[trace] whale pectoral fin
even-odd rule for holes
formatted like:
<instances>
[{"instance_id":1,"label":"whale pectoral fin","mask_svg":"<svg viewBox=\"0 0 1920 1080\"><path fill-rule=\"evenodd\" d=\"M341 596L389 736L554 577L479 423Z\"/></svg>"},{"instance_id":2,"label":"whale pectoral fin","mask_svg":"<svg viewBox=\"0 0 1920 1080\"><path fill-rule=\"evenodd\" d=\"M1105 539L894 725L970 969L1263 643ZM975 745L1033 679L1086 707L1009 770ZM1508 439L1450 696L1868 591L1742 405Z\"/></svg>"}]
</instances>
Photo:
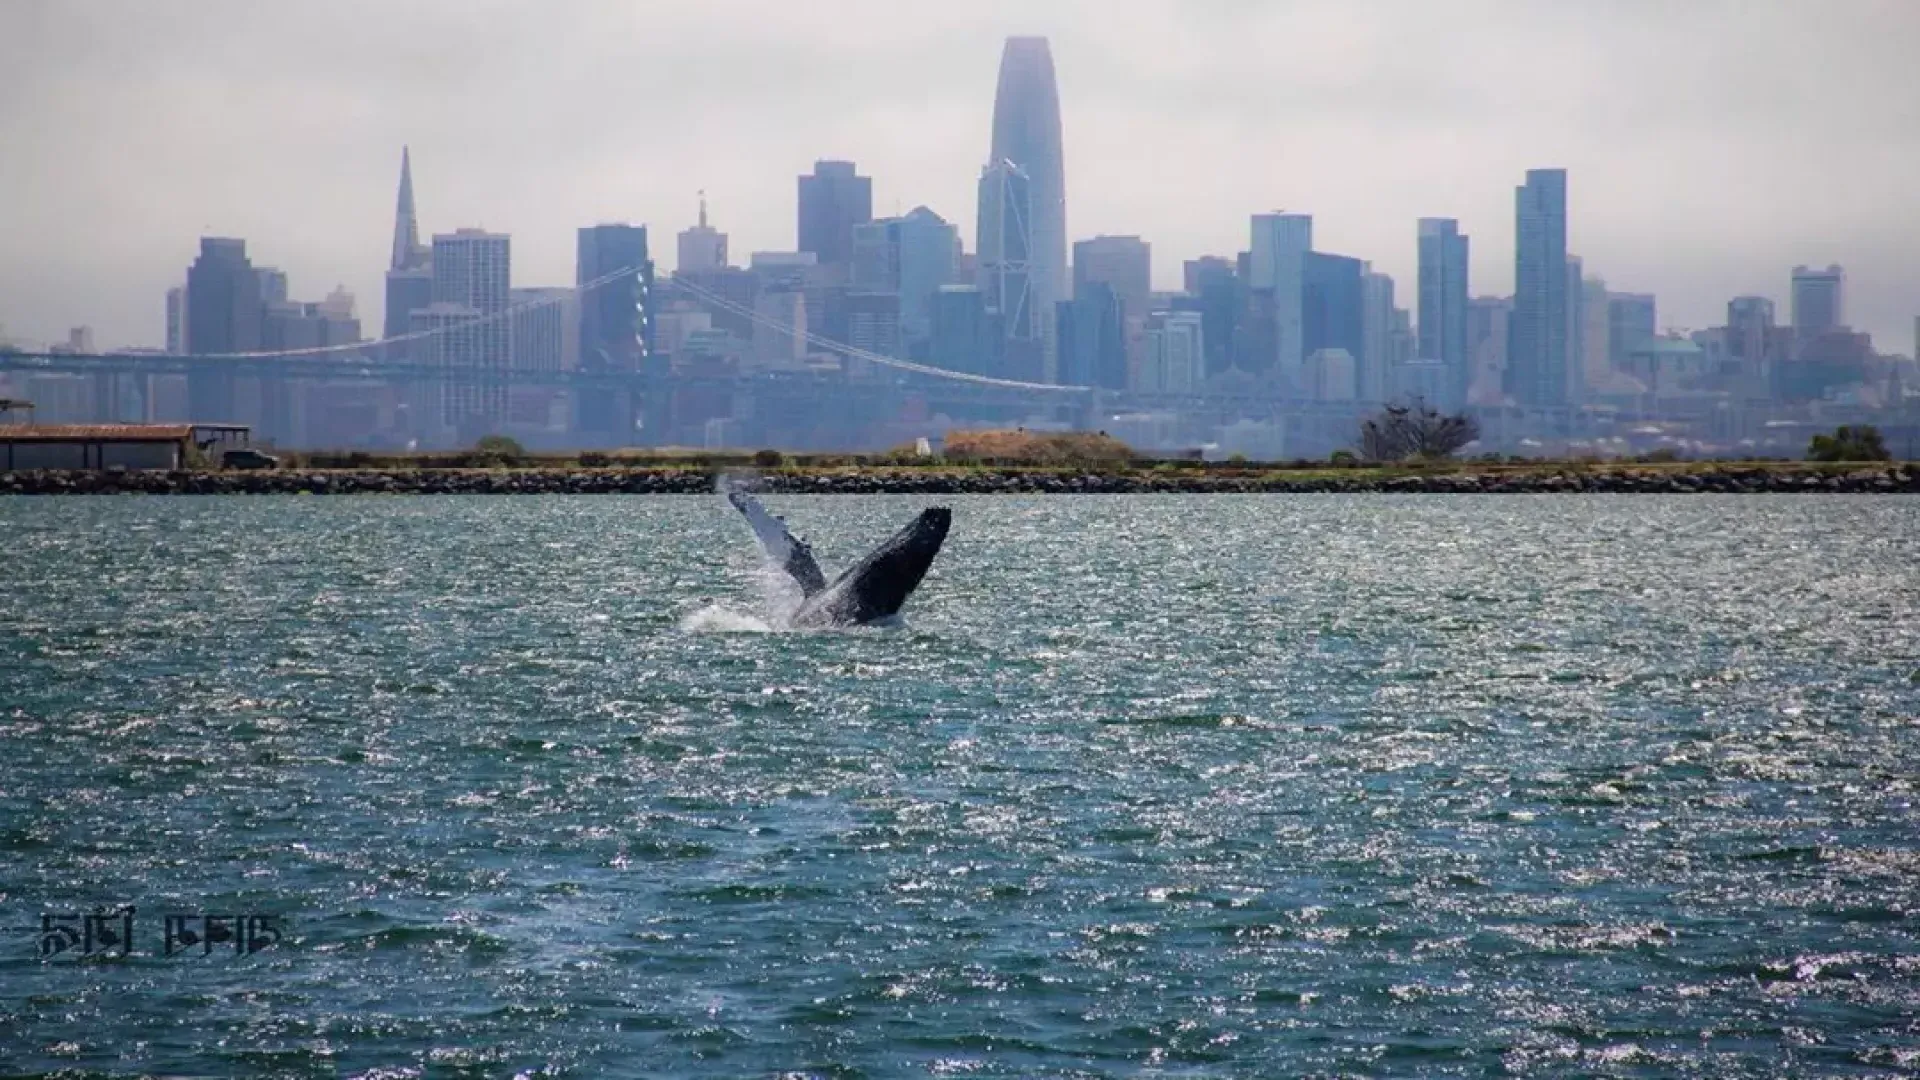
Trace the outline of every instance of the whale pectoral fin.
<instances>
[{"instance_id":1,"label":"whale pectoral fin","mask_svg":"<svg viewBox=\"0 0 1920 1080\"><path fill-rule=\"evenodd\" d=\"M824 577L807 544L793 536L780 519L772 515L751 495L741 492L728 492L729 500L747 519L769 560L789 574L800 586L805 596L811 596L826 588Z\"/></svg>"}]
</instances>

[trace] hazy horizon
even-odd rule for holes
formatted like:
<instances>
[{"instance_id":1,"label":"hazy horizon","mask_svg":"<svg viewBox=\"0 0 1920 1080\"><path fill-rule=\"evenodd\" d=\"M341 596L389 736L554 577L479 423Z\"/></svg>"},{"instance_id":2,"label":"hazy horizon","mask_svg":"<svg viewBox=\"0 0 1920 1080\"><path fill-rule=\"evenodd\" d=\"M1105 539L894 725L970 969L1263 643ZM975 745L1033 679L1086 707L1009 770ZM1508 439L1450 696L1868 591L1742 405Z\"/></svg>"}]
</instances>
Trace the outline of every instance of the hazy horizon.
<instances>
[{"instance_id":1,"label":"hazy horizon","mask_svg":"<svg viewBox=\"0 0 1920 1080\"><path fill-rule=\"evenodd\" d=\"M1512 291L1514 187L1532 166L1569 169L1570 249L1615 290L1658 293L1662 327L1718 325L1732 295L1768 295L1786 318L1792 265L1846 266L1848 320L1886 352L1909 353L1920 302L1920 75L1915 71L1920 5L1887 0L1808 4L1628 0L1585 11L1507 0L1449 3L1137 4L1119 21L1108 4L992 1L903 5L860 0L799 6L722 0L704 5L343 2L262 7L224 0L179 7L16 0L0 9L0 62L13 77L0 104L0 321L9 335L49 341L84 323L102 347L162 344L165 289L182 281L202 235L244 236L253 262L286 270L295 298L317 300L339 283L356 293L363 327L377 337L402 144L411 146L422 236L474 225L513 234L515 286L571 285L576 227L612 220L648 224L657 265L672 268L675 233L693 223L701 188L739 263L752 251L793 249L795 178L820 158L852 159L873 180L876 217L926 205L957 224L972 251L975 180L987 154L1000 43L1014 33L1050 37L1062 103L1069 239L1136 233L1153 244L1155 287L1178 288L1183 259L1244 249L1250 214L1282 208L1314 215L1316 247L1369 260L1396 278L1401 306L1413 306L1416 218L1455 216L1472 239L1472 293Z\"/></svg>"}]
</instances>

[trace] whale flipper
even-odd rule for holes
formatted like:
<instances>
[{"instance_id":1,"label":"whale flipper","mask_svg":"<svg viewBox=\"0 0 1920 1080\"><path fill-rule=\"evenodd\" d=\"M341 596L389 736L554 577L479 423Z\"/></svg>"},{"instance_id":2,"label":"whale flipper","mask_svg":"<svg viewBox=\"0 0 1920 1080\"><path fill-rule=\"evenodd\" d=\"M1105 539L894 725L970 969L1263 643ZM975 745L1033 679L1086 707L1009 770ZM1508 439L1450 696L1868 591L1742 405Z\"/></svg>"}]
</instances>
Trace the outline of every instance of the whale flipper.
<instances>
[{"instance_id":1,"label":"whale flipper","mask_svg":"<svg viewBox=\"0 0 1920 1080\"><path fill-rule=\"evenodd\" d=\"M780 519L771 514L752 496L743 492L728 492L729 501L746 517L770 561L780 567L798 583L805 597L811 598L826 588L824 576L806 543L793 536Z\"/></svg>"},{"instance_id":2,"label":"whale flipper","mask_svg":"<svg viewBox=\"0 0 1920 1080\"><path fill-rule=\"evenodd\" d=\"M952 522L949 508L930 508L844 573L818 595L810 595L792 617L793 624L803 626L860 625L895 616L922 579L943 544Z\"/></svg>"}]
</instances>

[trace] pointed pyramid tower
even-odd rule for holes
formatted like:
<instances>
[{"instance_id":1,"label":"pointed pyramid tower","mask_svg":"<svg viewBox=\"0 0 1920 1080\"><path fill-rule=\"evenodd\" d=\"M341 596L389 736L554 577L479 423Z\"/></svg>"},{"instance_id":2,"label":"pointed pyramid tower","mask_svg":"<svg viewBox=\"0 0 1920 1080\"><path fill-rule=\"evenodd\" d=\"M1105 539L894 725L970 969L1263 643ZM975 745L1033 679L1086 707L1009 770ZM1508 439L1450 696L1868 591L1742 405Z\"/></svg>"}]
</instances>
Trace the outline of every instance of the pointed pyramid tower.
<instances>
[{"instance_id":1,"label":"pointed pyramid tower","mask_svg":"<svg viewBox=\"0 0 1920 1080\"><path fill-rule=\"evenodd\" d=\"M418 265L420 248L410 167L410 149L403 146L402 166L399 186L393 242L391 268L395 270L409 269Z\"/></svg>"}]
</instances>

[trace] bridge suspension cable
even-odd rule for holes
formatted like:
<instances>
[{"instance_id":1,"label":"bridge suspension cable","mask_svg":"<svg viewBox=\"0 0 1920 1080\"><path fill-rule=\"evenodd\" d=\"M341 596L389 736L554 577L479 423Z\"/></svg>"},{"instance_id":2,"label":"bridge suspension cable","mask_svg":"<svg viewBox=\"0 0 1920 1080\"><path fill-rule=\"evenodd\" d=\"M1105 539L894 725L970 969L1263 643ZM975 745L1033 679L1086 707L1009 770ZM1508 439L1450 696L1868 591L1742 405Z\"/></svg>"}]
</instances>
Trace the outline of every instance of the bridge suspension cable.
<instances>
[{"instance_id":1,"label":"bridge suspension cable","mask_svg":"<svg viewBox=\"0 0 1920 1080\"><path fill-rule=\"evenodd\" d=\"M285 357L300 357L363 352L385 346L427 339L505 320L532 310L561 303L571 296L583 294L625 277L632 277L638 271L633 267L626 267L565 290L565 295L557 295L510 306L444 326L406 333L376 340L296 349L214 353L192 353L195 357L205 359L263 359Z\"/></svg>"},{"instance_id":2,"label":"bridge suspension cable","mask_svg":"<svg viewBox=\"0 0 1920 1080\"><path fill-rule=\"evenodd\" d=\"M1055 392L1085 393L1095 388L1086 386L1030 382L956 371L887 356L832 340L753 310L703 287L677 276L668 280L670 284L702 302L748 319L757 325L766 326L827 351L894 369L945 379L1000 387Z\"/></svg>"}]
</instances>

